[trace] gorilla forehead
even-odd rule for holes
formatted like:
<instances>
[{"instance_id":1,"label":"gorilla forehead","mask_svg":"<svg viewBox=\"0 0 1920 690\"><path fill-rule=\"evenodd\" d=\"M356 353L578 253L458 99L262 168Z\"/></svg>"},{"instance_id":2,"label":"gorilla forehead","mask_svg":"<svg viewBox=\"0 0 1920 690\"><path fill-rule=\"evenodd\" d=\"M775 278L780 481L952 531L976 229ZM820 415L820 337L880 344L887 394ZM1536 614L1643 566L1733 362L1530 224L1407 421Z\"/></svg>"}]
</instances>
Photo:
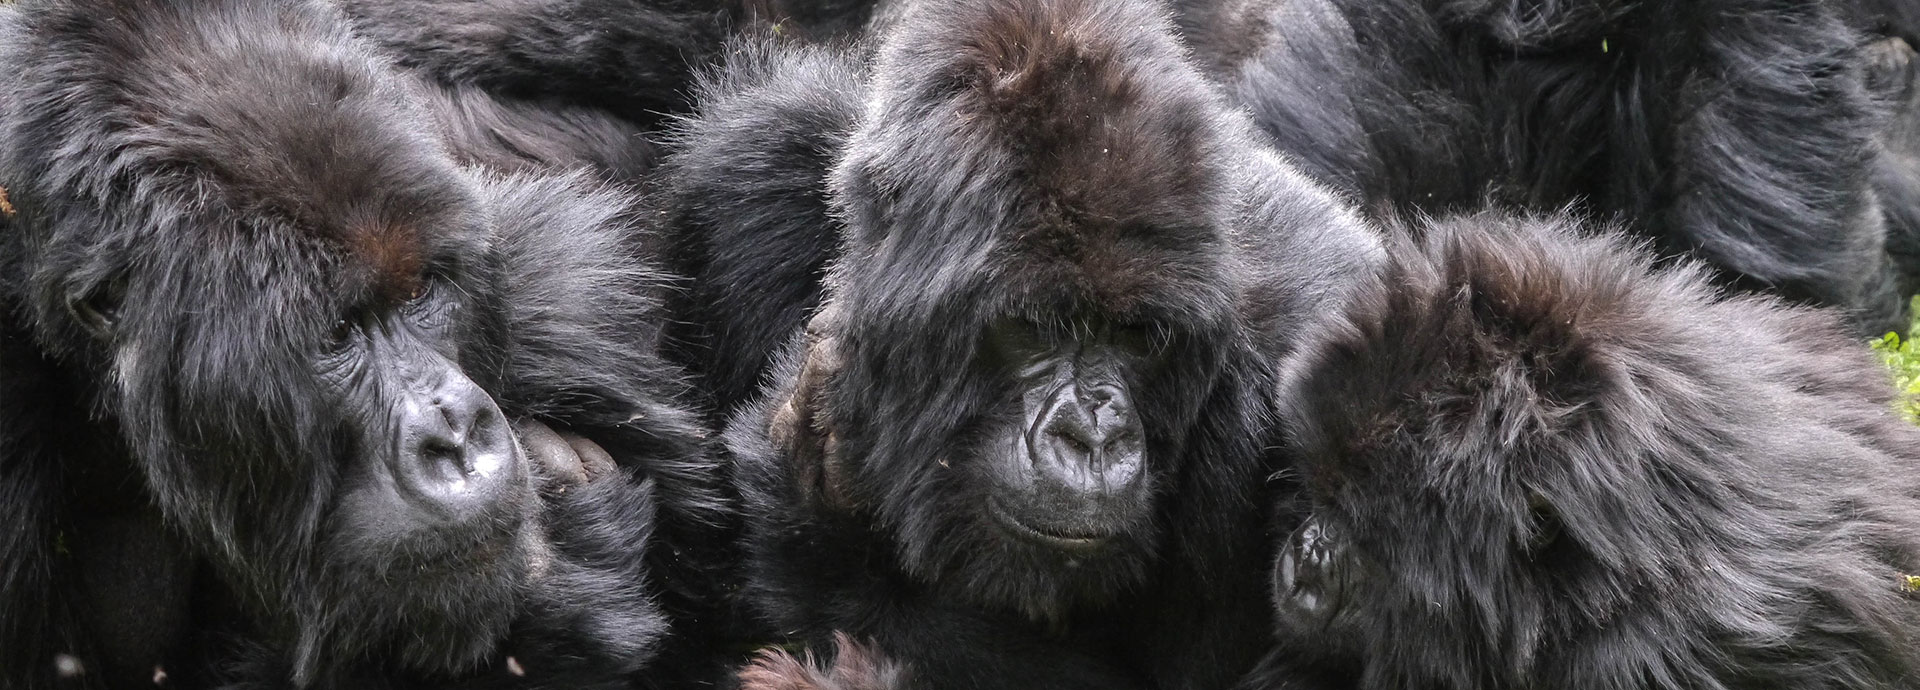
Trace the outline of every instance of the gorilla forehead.
<instances>
[{"instance_id":1,"label":"gorilla forehead","mask_svg":"<svg viewBox=\"0 0 1920 690\"><path fill-rule=\"evenodd\" d=\"M461 179L423 115L409 108L409 95L343 32L342 23L313 3L230 4L216 11L137 0L105 3L91 14L69 13L61 36L69 45L51 47L34 65L59 78L30 80L51 90L21 99L44 112L25 115L63 123L56 128L77 144L45 148L43 185L53 193L98 198L135 228L174 235L166 245L186 251L285 257L290 245L333 258L314 262L271 262L284 266L335 266L338 292L357 297L370 290L404 294L429 258L479 239L471 194L453 182ZM286 32L248 32L238 28L264 22L298 26ZM176 41L142 40L148 31L183 37ZM233 14L270 15L257 21L224 21ZM322 47L296 37L331 38ZM145 64L142 70L122 70L124 64Z\"/></svg>"},{"instance_id":2,"label":"gorilla forehead","mask_svg":"<svg viewBox=\"0 0 1920 690\"><path fill-rule=\"evenodd\" d=\"M1187 312L1220 303L1219 283L1235 273L1222 269L1226 175L1211 91L1184 64L1163 17L1137 4L1072 1L1044 8L1009 2L920 4L881 51L875 101L835 173L836 198L846 212L855 253L881 284L857 286L886 293L885 276L906 274L927 281L896 286L905 304L926 303L927 292L987 292L1020 305L1093 304L1123 316L1156 310ZM862 280L857 265L848 280Z\"/></svg>"}]
</instances>

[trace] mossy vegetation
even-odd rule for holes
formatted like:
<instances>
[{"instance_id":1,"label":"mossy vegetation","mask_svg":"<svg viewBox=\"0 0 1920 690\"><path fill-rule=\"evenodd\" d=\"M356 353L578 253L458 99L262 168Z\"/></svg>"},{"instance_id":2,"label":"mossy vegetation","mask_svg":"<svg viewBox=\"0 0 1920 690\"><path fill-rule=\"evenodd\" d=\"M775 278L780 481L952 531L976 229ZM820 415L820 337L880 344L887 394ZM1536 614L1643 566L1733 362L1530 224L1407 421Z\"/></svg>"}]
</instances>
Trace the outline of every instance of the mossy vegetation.
<instances>
[{"instance_id":1,"label":"mossy vegetation","mask_svg":"<svg viewBox=\"0 0 1920 690\"><path fill-rule=\"evenodd\" d=\"M1897 387L1904 394L1898 404L1903 415L1910 421L1920 424L1920 344L1915 344L1915 336L1920 334L1920 296L1915 296L1913 304L1916 321L1909 326L1905 334L1890 332L1869 343L1891 370Z\"/></svg>"}]
</instances>

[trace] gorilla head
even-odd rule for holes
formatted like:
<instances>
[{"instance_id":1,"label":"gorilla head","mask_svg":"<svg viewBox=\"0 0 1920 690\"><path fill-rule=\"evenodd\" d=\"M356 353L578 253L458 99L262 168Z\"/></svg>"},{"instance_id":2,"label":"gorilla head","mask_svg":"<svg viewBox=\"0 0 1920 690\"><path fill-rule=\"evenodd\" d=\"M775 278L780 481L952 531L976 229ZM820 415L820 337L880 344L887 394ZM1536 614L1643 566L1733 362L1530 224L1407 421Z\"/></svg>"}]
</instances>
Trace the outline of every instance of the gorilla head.
<instances>
[{"instance_id":1,"label":"gorilla head","mask_svg":"<svg viewBox=\"0 0 1920 690\"><path fill-rule=\"evenodd\" d=\"M1050 4L981 2L920 5L880 51L868 112L834 171L830 185L848 227L826 305L813 321L800 382L772 431L799 454L824 457L819 486L825 500L869 511L892 534L905 569L963 598L1049 616L1078 602L1105 599L1138 580L1163 543L1166 497L1198 470L1197 433L1208 405L1231 426L1250 413L1221 401L1246 338L1237 300L1245 288L1227 232L1232 203L1218 106L1166 31L1111 30L1165 20L1129 3L1071 2Z\"/></svg>"},{"instance_id":2,"label":"gorilla head","mask_svg":"<svg viewBox=\"0 0 1920 690\"><path fill-rule=\"evenodd\" d=\"M32 29L10 48L1 165L16 213L4 253L4 286L42 350L61 364L95 409L99 431L126 444L156 506L219 570L273 639L293 645L296 681L311 681L318 665L375 654L402 669L429 673L469 667L495 646L516 614L522 585L552 559L535 515L536 482L494 396L504 378L506 323L491 182L456 169L404 89L321 8L299 3L179 4L133 0L81 6L48 2L24 13Z\"/></svg>"},{"instance_id":3,"label":"gorilla head","mask_svg":"<svg viewBox=\"0 0 1920 690\"><path fill-rule=\"evenodd\" d=\"M1912 491L1920 432L1892 416L1886 377L1831 314L1715 294L1698 269L1660 271L1618 239L1582 236L1562 220L1530 221L1483 215L1441 222L1393 248L1387 270L1347 308L1347 322L1314 338L1286 398L1310 512L1281 550L1274 572L1283 665L1357 678L1359 687L1510 688L1891 687L1911 671L1920 609L1901 595L1899 575L1920 562L1920 512Z\"/></svg>"}]
</instances>

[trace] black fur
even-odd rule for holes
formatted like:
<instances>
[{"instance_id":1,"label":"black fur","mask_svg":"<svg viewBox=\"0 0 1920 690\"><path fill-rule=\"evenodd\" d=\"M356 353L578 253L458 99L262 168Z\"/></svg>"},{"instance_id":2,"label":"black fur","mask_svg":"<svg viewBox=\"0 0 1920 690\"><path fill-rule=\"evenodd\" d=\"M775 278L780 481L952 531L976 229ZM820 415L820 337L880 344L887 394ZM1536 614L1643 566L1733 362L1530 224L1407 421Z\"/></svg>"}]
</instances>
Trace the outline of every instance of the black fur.
<instances>
[{"instance_id":1,"label":"black fur","mask_svg":"<svg viewBox=\"0 0 1920 690\"><path fill-rule=\"evenodd\" d=\"M1885 122L1879 133L1873 171L1873 187L1887 224L1887 248L1901 279L1900 294L1920 293L1920 54L1916 54L1915 45L1920 43L1920 8L1908 3L1886 2L1860 2L1855 18L1867 29L1870 40L1863 52L1869 88L1884 109Z\"/></svg>"},{"instance_id":2,"label":"black fur","mask_svg":"<svg viewBox=\"0 0 1920 690\"><path fill-rule=\"evenodd\" d=\"M809 326L794 331L761 398L742 410L728 427L749 523L750 597L771 628L830 654L832 632L843 629L904 664L926 687L1220 687L1249 667L1265 628L1231 593L1257 593L1266 390L1276 376L1266 352L1287 347L1372 255L1374 238L1334 198L1273 155L1188 64L1155 3L971 0L913 5L898 18L868 68L862 49L747 47L701 92L707 106L689 122L664 180L685 204L669 217L692 218L716 304L754 306L710 321L751 329L728 334L746 365L720 374L730 387L742 387L777 329L795 327L813 300L822 301ZM1146 429L1153 515L1104 550L1078 558L1026 545L989 518L985 434L1020 411L1004 363L985 350L987 330L1008 317L1061 325L1130 322L1148 329L1164 364L1128 373ZM830 256L823 298L805 281ZM785 286L771 300L745 302L762 285ZM833 168L825 188L812 186L828 160Z\"/></svg>"},{"instance_id":3,"label":"black fur","mask_svg":"<svg viewBox=\"0 0 1920 690\"><path fill-rule=\"evenodd\" d=\"M1486 214L1443 220L1390 245L1388 266L1346 309L1342 323L1314 333L1282 395L1309 519L1275 569L1282 640L1253 688L1725 688L1882 689L1911 687L1919 660L1920 606L1906 580L1920 565L1920 431L1896 416L1885 371L1831 313L1714 291L1700 266L1656 270L1649 255L1615 237L1585 234L1565 219L1527 220Z\"/></svg>"},{"instance_id":4,"label":"black fur","mask_svg":"<svg viewBox=\"0 0 1920 690\"><path fill-rule=\"evenodd\" d=\"M606 180L629 183L644 179L657 162L657 151L647 132L633 124L590 107L532 101L495 94L473 86L441 86L420 79L416 83L459 162L505 170L548 170L585 169Z\"/></svg>"},{"instance_id":5,"label":"black fur","mask_svg":"<svg viewBox=\"0 0 1920 690\"><path fill-rule=\"evenodd\" d=\"M655 354L662 277L636 259L628 200L576 176L508 175L458 165L429 98L348 34L345 18L317 2L220 0L183 5L152 0L30 2L0 8L0 184L9 200L0 252L0 493L11 521L0 533L0 685L16 688L147 686L160 670L174 686L413 686L421 682L571 688L636 671L654 654L666 623L647 589L664 585L668 610L680 614L702 578L681 548L722 520L723 498L695 419L676 402L683 383ZM408 280L399 267L431 264L452 305L443 347L508 416L583 436L612 454L619 468L571 481L537 465L536 493L517 500L526 524L491 567L437 581L402 568L392 554L355 549L365 530L335 520L363 460L344 431L384 423L381 412L331 400L315 366L356 279Z\"/></svg>"},{"instance_id":6,"label":"black fur","mask_svg":"<svg viewBox=\"0 0 1920 690\"><path fill-rule=\"evenodd\" d=\"M781 33L824 37L851 33L865 24L873 0L562 0L434 0L398 3L375 0L345 0L340 3L366 35L439 83L482 88L492 94L538 102L541 106L582 106L603 111L645 128L688 108L695 71L719 57L724 39L742 26L778 26Z\"/></svg>"},{"instance_id":7,"label":"black fur","mask_svg":"<svg viewBox=\"0 0 1920 690\"><path fill-rule=\"evenodd\" d=\"M1721 0L1681 3L1604 0L1195 0L1182 3L1188 36L1272 137L1307 168L1380 209L1434 213L1478 208L1485 202L1542 212L1575 205L1655 239L1664 253L1703 257L1740 286L1771 289L1795 299L1851 309L1865 332L1900 323L1905 304L1894 286L1867 174L1878 120L1863 83L1855 35L1838 4L1811 0Z\"/></svg>"},{"instance_id":8,"label":"black fur","mask_svg":"<svg viewBox=\"0 0 1920 690\"><path fill-rule=\"evenodd\" d=\"M648 126L665 114L684 110L693 70L715 55L736 14L729 7L737 3L702 0L486 0L434 0L396 3L379 0L344 0L341 4L363 34L399 55L402 63L420 70L444 84L478 87L507 96L603 109L631 122Z\"/></svg>"},{"instance_id":9,"label":"black fur","mask_svg":"<svg viewBox=\"0 0 1920 690\"><path fill-rule=\"evenodd\" d=\"M688 278L688 289L672 297L669 346L674 358L696 374L722 420L761 391L772 357L803 323L807 311L819 302L825 265L838 250L838 224L832 221L825 177L860 116L865 75L852 51L766 41L736 42L724 68L704 74L698 92L699 109L675 127L654 196L657 221L671 239L669 258L673 272Z\"/></svg>"}]
</instances>

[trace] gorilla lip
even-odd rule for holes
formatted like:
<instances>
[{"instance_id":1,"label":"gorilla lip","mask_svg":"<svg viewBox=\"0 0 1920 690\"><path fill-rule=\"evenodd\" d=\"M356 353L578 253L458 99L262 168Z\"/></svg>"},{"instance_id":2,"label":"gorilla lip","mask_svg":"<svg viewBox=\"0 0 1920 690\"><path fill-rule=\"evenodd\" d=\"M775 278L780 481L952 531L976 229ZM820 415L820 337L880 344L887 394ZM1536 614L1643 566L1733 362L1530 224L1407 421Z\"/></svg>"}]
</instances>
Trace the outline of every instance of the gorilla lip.
<instances>
[{"instance_id":1,"label":"gorilla lip","mask_svg":"<svg viewBox=\"0 0 1920 690\"><path fill-rule=\"evenodd\" d=\"M1111 535L1066 535L1048 532L1021 522L1008 511L1001 507L997 500L988 501L989 511L1008 531L1021 538L1048 547L1068 551L1087 552L1099 549L1107 543Z\"/></svg>"}]
</instances>

